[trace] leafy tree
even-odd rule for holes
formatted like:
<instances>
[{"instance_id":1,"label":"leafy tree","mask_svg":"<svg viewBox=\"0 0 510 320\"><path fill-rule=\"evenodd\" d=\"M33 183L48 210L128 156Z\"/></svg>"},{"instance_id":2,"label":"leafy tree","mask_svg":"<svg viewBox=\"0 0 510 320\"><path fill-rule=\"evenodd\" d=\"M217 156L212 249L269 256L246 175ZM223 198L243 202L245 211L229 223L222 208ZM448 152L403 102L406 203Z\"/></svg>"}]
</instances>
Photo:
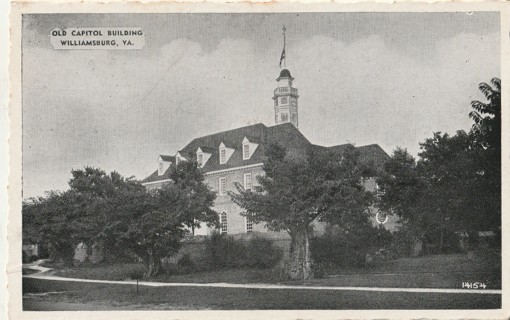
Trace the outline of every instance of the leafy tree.
<instances>
[{"instance_id":1,"label":"leafy tree","mask_svg":"<svg viewBox=\"0 0 510 320\"><path fill-rule=\"evenodd\" d=\"M472 149L473 141L470 135L463 131L457 131L456 135L452 136L438 132L431 138L420 144L422 151L418 154L421 158L417 166L418 173L425 182L422 192L422 197L418 203L422 213L421 217L422 225L429 234L436 232L438 237L432 236L431 239L437 239L440 251L445 245L445 232L449 232L470 230L478 226L478 212L472 207L472 200L477 198L473 188L476 184L476 170Z\"/></svg>"},{"instance_id":2,"label":"leafy tree","mask_svg":"<svg viewBox=\"0 0 510 320\"><path fill-rule=\"evenodd\" d=\"M123 220L123 228L119 230L119 234L117 238L117 246L121 249L127 250L141 259L144 265L144 272L143 276L146 278L158 274L161 269L161 259L166 256L170 256L176 253L180 246L180 242L185 232L182 221L179 220L179 213L176 208L179 201L179 191L172 183L162 188L149 193L145 193L140 206L130 206L129 211L126 212Z\"/></svg>"},{"instance_id":3,"label":"leafy tree","mask_svg":"<svg viewBox=\"0 0 510 320\"><path fill-rule=\"evenodd\" d=\"M143 212L146 193L146 189L142 186L140 182L131 177L126 179L116 172L107 173L99 168L85 167L87 168L76 170L71 170L72 178L69 182L70 189L76 193L81 195L83 199L86 199L86 204L82 206L81 215L83 222L82 230L88 230L83 242L88 245L96 243L102 247L105 260L109 261L123 255L126 250L119 250L117 242L119 237L125 230L129 222L126 218L133 212Z\"/></svg>"},{"instance_id":4,"label":"leafy tree","mask_svg":"<svg viewBox=\"0 0 510 320\"><path fill-rule=\"evenodd\" d=\"M477 100L471 102L471 105L474 110L469 113L470 118L474 121L472 132L477 138L477 142L485 149L493 149L496 151L501 151L501 80L497 78L493 78L491 81L492 86L486 83L481 83L479 86L480 91L484 94L488 102L484 103Z\"/></svg>"},{"instance_id":5,"label":"leafy tree","mask_svg":"<svg viewBox=\"0 0 510 320\"><path fill-rule=\"evenodd\" d=\"M475 121L470 133L473 138L477 170L476 191L478 194L476 205L478 212L480 213L481 227L488 229L494 229L501 226L501 149L501 80L497 78L493 78L490 85L486 83L480 83L479 88L485 96L488 102L473 101L471 104L474 110L468 115Z\"/></svg>"},{"instance_id":6,"label":"leafy tree","mask_svg":"<svg viewBox=\"0 0 510 320\"><path fill-rule=\"evenodd\" d=\"M218 224L218 215L212 208L216 195L204 182L203 174L194 161L180 163L177 167L173 167L170 176L172 182L159 189L144 194L142 202L139 198L135 203L130 205L126 215L127 228L122 230L118 239L118 246L126 248L141 259L145 265L144 277L149 277L158 274L161 269L161 258L175 254L179 250L181 240L187 233L189 228L199 227L201 222L206 222L209 226Z\"/></svg>"},{"instance_id":7,"label":"leafy tree","mask_svg":"<svg viewBox=\"0 0 510 320\"><path fill-rule=\"evenodd\" d=\"M390 210L402 217L405 223L421 237L425 237L438 243L439 248L443 248L445 236L457 231L475 232L481 230L496 230L501 224L501 112L500 79L492 79L493 87L485 83L480 84L480 89L488 99L487 103L472 101L473 110L469 115L475 122L470 132L459 131L454 135L437 132L421 144L418 162L404 150L397 148L384 168L384 172L378 180L383 192L378 205L384 209Z\"/></svg>"},{"instance_id":8,"label":"leafy tree","mask_svg":"<svg viewBox=\"0 0 510 320\"><path fill-rule=\"evenodd\" d=\"M397 215L402 218L412 219L413 218L416 205L419 200L422 191L425 186L423 180L418 174L416 167L417 166L415 158L405 149L398 147L394 151L390 158L383 166L382 172L377 179L377 183L381 189L378 205L380 209L386 212L390 212Z\"/></svg>"},{"instance_id":9,"label":"leafy tree","mask_svg":"<svg viewBox=\"0 0 510 320\"><path fill-rule=\"evenodd\" d=\"M170 173L170 179L179 191L179 208L177 211L181 214L180 218L184 225L192 230L193 236L196 228L200 228L200 223L204 222L209 226L218 225L218 214L212 209L216 195L204 181L204 176L202 172L198 167L196 161L186 161L173 168Z\"/></svg>"},{"instance_id":10,"label":"leafy tree","mask_svg":"<svg viewBox=\"0 0 510 320\"><path fill-rule=\"evenodd\" d=\"M47 193L46 197L31 198L23 202L22 208L23 230L23 241L48 245L49 254L51 259L61 259L65 265L69 266L73 264L74 254L74 249L83 239L82 237L83 233L80 227L84 224L79 213L81 207L82 201L76 193L71 191L63 192L52 191Z\"/></svg>"},{"instance_id":11,"label":"leafy tree","mask_svg":"<svg viewBox=\"0 0 510 320\"><path fill-rule=\"evenodd\" d=\"M34 243L48 242L55 257L61 258L70 266L73 262L74 250L79 243L83 242L89 245L98 243L103 247L106 258L124 253L134 254L145 264L144 276L148 277L157 274L161 268L161 258L173 254L178 250L180 242L188 227L197 225L202 221L212 224L217 223L217 215L211 208L216 195L203 183L203 176L196 166L184 164L174 169L173 175L176 179L175 183L171 182L161 189L149 192L137 181L132 178L125 178L115 172L108 174L101 169L88 167L82 170L73 170L68 192L50 192L47 197L26 200L23 205L24 239Z\"/></svg>"},{"instance_id":12,"label":"leafy tree","mask_svg":"<svg viewBox=\"0 0 510 320\"><path fill-rule=\"evenodd\" d=\"M243 189L240 184L236 185L238 193L229 192L233 201L245 210L244 214L256 223L264 222L268 229L276 231L287 231L291 238L290 254L286 267L288 276L293 279L308 279L313 277L309 240L312 229L311 225L313 221L319 221L347 225L355 224L369 215L368 207L372 200L372 194L365 190L361 182L365 168L358 161L359 155L355 148L351 147L340 157L333 153L328 151L309 150L305 157L299 157L288 154L285 149L277 145L271 145L268 149L268 158L263 167L265 175L257 177L258 185L253 187L253 191Z\"/></svg>"}]
</instances>

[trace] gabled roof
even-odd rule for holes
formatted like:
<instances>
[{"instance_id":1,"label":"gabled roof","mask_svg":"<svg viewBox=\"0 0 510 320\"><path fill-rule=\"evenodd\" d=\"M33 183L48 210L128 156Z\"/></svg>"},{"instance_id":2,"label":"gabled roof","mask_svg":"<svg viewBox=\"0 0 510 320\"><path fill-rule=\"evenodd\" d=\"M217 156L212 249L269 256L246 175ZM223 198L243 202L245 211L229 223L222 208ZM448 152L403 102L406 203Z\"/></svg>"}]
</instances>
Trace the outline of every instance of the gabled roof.
<instances>
[{"instance_id":1,"label":"gabled roof","mask_svg":"<svg viewBox=\"0 0 510 320\"><path fill-rule=\"evenodd\" d=\"M234 168L259 163L263 163L266 159L266 153L267 147L271 144L277 144L285 147L290 157L304 157L308 148L318 148L324 150L331 150L341 155L350 144L345 144L329 147L325 147L312 144L292 123L286 123L268 127L261 123L196 138L179 151L181 155L189 159L196 159L196 152L199 147L211 154L211 156L202 169L205 172ZM376 165L380 165L389 158L385 151L376 144L359 147L357 148L363 161L368 161L373 160ZM255 151L249 159L243 161L242 152L242 142L245 137L259 144ZM226 164L219 164L219 147L221 143L234 150ZM167 171L164 175L158 176L156 171L141 182L147 182L168 179Z\"/></svg>"},{"instance_id":2,"label":"gabled roof","mask_svg":"<svg viewBox=\"0 0 510 320\"><path fill-rule=\"evenodd\" d=\"M242 141L245 136L252 136L257 138L261 141L265 141L267 137L267 127L261 123L253 125L197 138L193 140L181 150L181 154L186 157L194 158L193 154L199 146L205 146L211 149L211 156L202 169L206 172L237 167L240 166L253 164L262 162L264 159L264 151L262 145L258 147L250 159L246 160L242 160ZM226 164L219 164L219 147L222 142L226 147L235 149L233 153L230 157Z\"/></svg>"},{"instance_id":3,"label":"gabled roof","mask_svg":"<svg viewBox=\"0 0 510 320\"><path fill-rule=\"evenodd\" d=\"M143 183L153 182L170 179L170 173L172 166L169 166L163 175L159 175L158 172L158 170L156 170L150 175L141 181Z\"/></svg>"},{"instance_id":4,"label":"gabled roof","mask_svg":"<svg viewBox=\"0 0 510 320\"><path fill-rule=\"evenodd\" d=\"M252 136L248 135L246 135L245 138L251 143L255 143L260 144L262 142L259 137ZM243 138L244 140L244 137Z\"/></svg>"},{"instance_id":5,"label":"gabled roof","mask_svg":"<svg viewBox=\"0 0 510 320\"><path fill-rule=\"evenodd\" d=\"M385 162L390 159L390 156L377 144L372 144L368 145L357 147L360 153L360 160L366 162L373 161L374 165L377 167L382 167Z\"/></svg>"},{"instance_id":6,"label":"gabled roof","mask_svg":"<svg viewBox=\"0 0 510 320\"><path fill-rule=\"evenodd\" d=\"M200 146L199 148L203 151L201 152L207 153L211 153L213 152L213 148L212 148L205 146ZM197 149L198 151L198 148Z\"/></svg>"},{"instance_id":7,"label":"gabled roof","mask_svg":"<svg viewBox=\"0 0 510 320\"><path fill-rule=\"evenodd\" d=\"M174 156L164 155L160 155L161 159L166 162L170 162L174 163L175 162L175 158Z\"/></svg>"}]
</instances>

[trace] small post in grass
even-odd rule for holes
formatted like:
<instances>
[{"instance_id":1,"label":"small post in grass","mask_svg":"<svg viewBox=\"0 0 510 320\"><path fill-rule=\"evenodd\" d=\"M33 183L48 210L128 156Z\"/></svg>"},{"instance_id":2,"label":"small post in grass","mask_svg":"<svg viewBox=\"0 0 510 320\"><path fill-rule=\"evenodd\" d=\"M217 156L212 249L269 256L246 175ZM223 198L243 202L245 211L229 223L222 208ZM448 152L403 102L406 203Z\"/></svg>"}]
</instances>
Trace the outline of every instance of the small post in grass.
<instances>
[{"instance_id":1,"label":"small post in grass","mask_svg":"<svg viewBox=\"0 0 510 320\"><path fill-rule=\"evenodd\" d=\"M144 275L140 272L136 272L136 271L131 274L131 279L136 280L136 296L138 302L139 292L139 281L142 277Z\"/></svg>"}]
</instances>

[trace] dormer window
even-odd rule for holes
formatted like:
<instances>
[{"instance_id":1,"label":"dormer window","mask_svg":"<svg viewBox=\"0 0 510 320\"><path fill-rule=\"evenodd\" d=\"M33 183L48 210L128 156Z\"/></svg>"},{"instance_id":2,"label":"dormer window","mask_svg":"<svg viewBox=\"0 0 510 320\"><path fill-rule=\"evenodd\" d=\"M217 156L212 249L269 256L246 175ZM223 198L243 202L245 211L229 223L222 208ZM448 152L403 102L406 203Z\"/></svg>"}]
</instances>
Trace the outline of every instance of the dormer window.
<instances>
[{"instance_id":1,"label":"dormer window","mask_svg":"<svg viewBox=\"0 0 510 320\"><path fill-rule=\"evenodd\" d=\"M204 146L203 147L199 147L196 152L196 156L197 166L201 168L203 168L206 164L211 156L213 151L214 150L208 147Z\"/></svg>"},{"instance_id":2,"label":"dormer window","mask_svg":"<svg viewBox=\"0 0 510 320\"><path fill-rule=\"evenodd\" d=\"M247 160L251 158L257 148L259 144L254 142L258 141L259 140L255 137L249 137L245 136L242 142L242 154L243 160Z\"/></svg>"},{"instance_id":3,"label":"dormer window","mask_svg":"<svg viewBox=\"0 0 510 320\"><path fill-rule=\"evenodd\" d=\"M225 164L226 162L226 151L223 147L221 150L220 148L220 164Z\"/></svg>"},{"instance_id":4,"label":"dormer window","mask_svg":"<svg viewBox=\"0 0 510 320\"><path fill-rule=\"evenodd\" d=\"M250 147L249 143L245 143L244 145L243 143L243 160L246 160L250 158Z\"/></svg>"},{"instance_id":5,"label":"dormer window","mask_svg":"<svg viewBox=\"0 0 510 320\"><path fill-rule=\"evenodd\" d=\"M164 175L164 174L170 166L175 160L175 158L171 156L165 155L160 155L158 159L158 176L160 176Z\"/></svg>"},{"instance_id":6,"label":"dormer window","mask_svg":"<svg viewBox=\"0 0 510 320\"><path fill-rule=\"evenodd\" d=\"M175 157L175 162L176 166L180 164L179 163L183 161L187 161L186 157L182 156L180 152L177 152L176 156Z\"/></svg>"},{"instance_id":7,"label":"dormer window","mask_svg":"<svg viewBox=\"0 0 510 320\"><path fill-rule=\"evenodd\" d=\"M219 147L219 163L221 164L225 164L227 163L234 152L235 150L234 148L230 148L228 147L222 142Z\"/></svg>"}]
</instances>

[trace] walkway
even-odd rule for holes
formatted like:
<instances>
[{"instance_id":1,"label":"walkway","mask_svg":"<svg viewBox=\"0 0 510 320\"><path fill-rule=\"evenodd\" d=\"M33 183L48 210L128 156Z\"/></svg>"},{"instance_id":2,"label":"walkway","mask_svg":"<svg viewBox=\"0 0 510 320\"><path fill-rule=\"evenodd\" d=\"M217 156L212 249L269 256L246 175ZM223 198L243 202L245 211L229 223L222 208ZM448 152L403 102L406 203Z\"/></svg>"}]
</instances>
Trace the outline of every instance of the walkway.
<instances>
[{"instance_id":1,"label":"walkway","mask_svg":"<svg viewBox=\"0 0 510 320\"><path fill-rule=\"evenodd\" d=\"M236 288L273 290L275 289L279 290L283 289L290 290L320 290L343 291L401 292L418 293L434 293L457 294L496 294L500 295L503 291L494 289L460 289L438 288L402 288L380 287L349 287L345 286L341 287L321 286L289 285L267 284L257 284L213 283L173 283L161 282L139 281L138 285L152 287L206 287L229 288ZM38 261L35 263L26 267L40 272L22 276L28 278L57 281L94 283L111 284L137 285L136 281L118 281L104 280L82 279L61 277L49 274L50 268L46 268L38 265L44 261Z\"/></svg>"}]
</instances>

